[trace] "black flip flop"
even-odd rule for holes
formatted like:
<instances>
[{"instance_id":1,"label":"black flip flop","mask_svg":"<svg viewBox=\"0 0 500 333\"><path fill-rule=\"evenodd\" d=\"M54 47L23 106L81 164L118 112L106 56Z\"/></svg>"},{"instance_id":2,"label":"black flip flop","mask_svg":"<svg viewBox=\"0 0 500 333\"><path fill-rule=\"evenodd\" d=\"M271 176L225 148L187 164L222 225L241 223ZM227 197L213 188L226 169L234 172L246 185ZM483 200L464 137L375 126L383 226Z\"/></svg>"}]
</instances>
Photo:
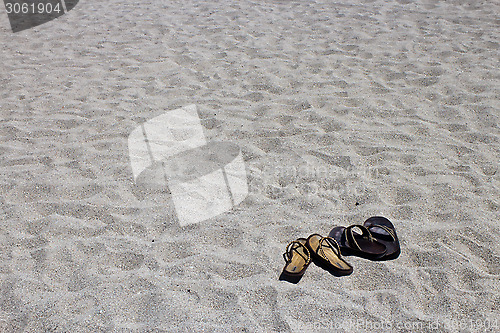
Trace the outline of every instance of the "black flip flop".
<instances>
[{"instance_id":1,"label":"black flip flop","mask_svg":"<svg viewBox=\"0 0 500 333\"><path fill-rule=\"evenodd\" d=\"M396 232L394 225L386 218L381 216L374 216L366 220L363 225L367 228L375 239L382 244L386 246L386 253L381 257L376 260L387 260L396 259L400 254L400 244Z\"/></svg>"},{"instance_id":2,"label":"black flip flop","mask_svg":"<svg viewBox=\"0 0 500 333\"><path fill-rule=\"evenodd\" d=\"M330 231L329 236L330 237L336 240L340 247L342 255L353 255L372 260L376 260L386 254L386 246L373 238L369 230L365 227L361 225L353 225L346 228L341 226L335 227ZM355 228L361 230L361 235L353 231Z\"/></svg>"}]
</instances>

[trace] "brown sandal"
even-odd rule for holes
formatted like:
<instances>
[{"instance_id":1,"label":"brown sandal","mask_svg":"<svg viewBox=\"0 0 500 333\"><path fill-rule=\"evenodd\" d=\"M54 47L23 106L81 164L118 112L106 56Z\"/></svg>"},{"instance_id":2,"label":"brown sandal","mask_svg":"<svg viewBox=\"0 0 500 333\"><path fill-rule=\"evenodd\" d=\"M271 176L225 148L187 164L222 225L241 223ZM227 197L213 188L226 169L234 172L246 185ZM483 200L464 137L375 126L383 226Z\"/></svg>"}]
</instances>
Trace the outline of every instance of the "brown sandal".
<instances>
[{"instance_id":1,"label":"brown sandal","mask_svg":"<svg viewBox=\"0 0 500 333\"><path fill-rule=\"evenodd\" d=\"M311 253L315 264L328 271L335 276L341 276L350 275L353 271L353 267L342 258L340 248L336 241L330 237L323 237L318 234L313 234L308 237L306 245Z\"/></svg>"},{"instance_id":2,"label":"brown sandal","mask_svg":"<svg viewBox=\"0 0 500 333\"><path fill-rule=\"evenodd\" d=\"M294 241L293 241L287 245L286 251L283 255L286 263L280 276L278 280L285 280L292 283L298 283L302 277L305 271L310 263L311 259L310 253L306 245L307 240L303 238L300 238Z\"/></svg>"}]
</instances>

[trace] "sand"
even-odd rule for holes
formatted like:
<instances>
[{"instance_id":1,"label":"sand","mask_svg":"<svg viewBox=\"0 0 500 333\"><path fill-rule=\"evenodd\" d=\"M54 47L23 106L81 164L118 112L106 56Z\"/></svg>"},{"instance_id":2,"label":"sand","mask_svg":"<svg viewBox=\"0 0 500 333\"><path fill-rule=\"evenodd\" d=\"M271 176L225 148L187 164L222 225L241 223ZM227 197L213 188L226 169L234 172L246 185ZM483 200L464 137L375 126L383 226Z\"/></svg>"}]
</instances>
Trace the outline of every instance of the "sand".
<instances>
[{"instance_id":1,"label":"sand","mask_svg":"<svg viewBox=\"0 0 500 333\"><path fill-rule=\"evenodd\" d=\"M500 295L499 192L500 129L499 1L432 1L324 1L82 1L72 11L51 22L14 34L2 9L0 22L0 332L498 332ZM168 193L148 193L134 183L127 145L128 135L139 125L166 112L192 104L196 105L207 140L231 142L242 148L250 195L232 210L202 222L181 226ZM351 276L337 278L312 264L298 285L277 280L284 265L282 255L288 242L317 232L326 236L333 226L359 224L375 214L385 216L395 224L401 242L402 256L392 261L374 262L356 257L345 258L355 268Z\"/></svg>"}]
</instances>

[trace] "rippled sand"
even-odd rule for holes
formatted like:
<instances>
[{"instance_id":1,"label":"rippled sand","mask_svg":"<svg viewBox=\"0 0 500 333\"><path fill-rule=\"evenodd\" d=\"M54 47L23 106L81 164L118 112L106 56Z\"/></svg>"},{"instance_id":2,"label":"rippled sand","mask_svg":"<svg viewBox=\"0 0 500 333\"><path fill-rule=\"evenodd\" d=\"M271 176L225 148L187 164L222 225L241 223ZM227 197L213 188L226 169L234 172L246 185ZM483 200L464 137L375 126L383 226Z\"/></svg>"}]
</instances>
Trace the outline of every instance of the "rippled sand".
<instances>
[{"instance_id":1,"label":"rippled sand","mask_svg":"<svg viewBox=\"0 0 500 333\"><path fill-rule=\"evenodd\" d=\"M81 1L71 12L49 23L15 34L10 31L6 14L0 15L0 169L0 332L305 332L383 332L441 332L498 331L500 293L499 210L500 111L499 23L497 1L236 1ZM235 142L243 151L251 194L231 212L203 222L181 227L169 195L149 195L134 184L126 139L136 126L163 113L190 104L197 104L207 139ZM326 235L335 225L359 224L372 215L386 215L396 226L403 252L398 259L381 263L348 256L355 272L339 279L312 264L297 286L277 279L284 265L282 254L289 241L315 233Z\"/></svg>"}]
</instances>

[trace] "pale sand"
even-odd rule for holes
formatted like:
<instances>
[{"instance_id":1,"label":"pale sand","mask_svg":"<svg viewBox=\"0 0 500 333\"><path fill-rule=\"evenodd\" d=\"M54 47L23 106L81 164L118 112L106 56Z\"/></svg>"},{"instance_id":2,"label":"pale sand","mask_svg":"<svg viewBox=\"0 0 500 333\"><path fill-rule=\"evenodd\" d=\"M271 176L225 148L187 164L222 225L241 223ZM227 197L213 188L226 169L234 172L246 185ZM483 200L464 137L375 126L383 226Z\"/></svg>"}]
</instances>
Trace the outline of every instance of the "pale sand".
<instances>
[{"instance_id":1,"label":"pale sand","mask_svg":"<svg viewBox=\"0 0 500 333\"><path fill-rule=\"evenodd\" d=\"M12 34L4 10L0 16L0 170L0 332L420 332L468 332L496 322L488 331L498 331L500 295L499 204L500 117L499 1L228 1L81 1L70 13L36 28ZM126 138L136 126L163 113L190 104L197 104L207 139L234 142L243 150L251 194L234 210L198 224L180 227L170 198L145 194L134 185ZM288 242L315 232L325 235L336 225L357 224L374 215L385 215L396 225L403 252L397 260L380 263L347 256L354 269L352 276L337 278L312 264L297 285L277 280L284 263L282 255Z\"/></svg>"}]
</instances>

